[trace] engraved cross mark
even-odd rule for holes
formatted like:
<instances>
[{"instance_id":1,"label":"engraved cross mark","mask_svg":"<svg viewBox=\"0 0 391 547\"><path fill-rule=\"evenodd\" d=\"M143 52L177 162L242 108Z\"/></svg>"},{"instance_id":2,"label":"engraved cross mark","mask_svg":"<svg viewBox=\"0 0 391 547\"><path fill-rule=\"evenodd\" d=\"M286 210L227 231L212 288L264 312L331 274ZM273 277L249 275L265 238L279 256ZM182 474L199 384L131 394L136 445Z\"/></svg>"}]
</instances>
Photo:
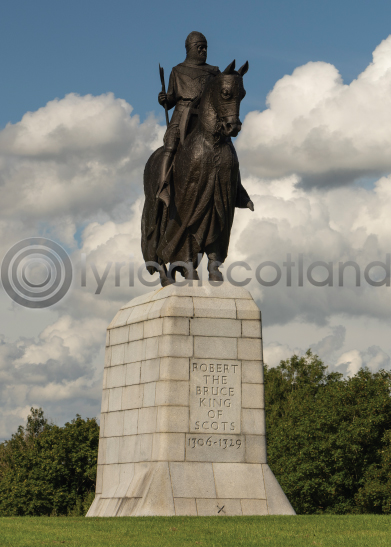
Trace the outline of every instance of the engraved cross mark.
<instances>
[{"instance_id":1,"label":"engraved cross mark","mask_svg":"<svg viewBox=\"0 0 391 547\"><path fill-rule=\"evenodd\" d=\"M218 511L218 515L220 512L225 513L224 509L225 505L224 505L220 508L217 504Z\"/></svg>"}]
</instances>

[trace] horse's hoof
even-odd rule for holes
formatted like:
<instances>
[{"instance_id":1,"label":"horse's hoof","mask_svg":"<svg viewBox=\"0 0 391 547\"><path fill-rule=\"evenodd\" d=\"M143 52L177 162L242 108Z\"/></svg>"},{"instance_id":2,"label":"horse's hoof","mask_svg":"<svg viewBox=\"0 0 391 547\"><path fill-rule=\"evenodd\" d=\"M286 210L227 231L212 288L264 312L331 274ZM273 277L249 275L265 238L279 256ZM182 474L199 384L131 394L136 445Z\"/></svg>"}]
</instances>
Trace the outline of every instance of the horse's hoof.
<instances>
[{"instance_id":1,"label":"horse's hoof","mask_svg":"<svg viewBox=\"0 0 391 547\"><path fill-rule=\"evenodd\" d=\"M161 278L161 283L162 287L165 287L175 283L175 280L167 277L168 278L162 279Z\"/></svg>"},{"instance_id":2,"label":"horse's hoof","mask_svg":"<svg viewBox=\"0 0 391 547\"><path fill-rule=\"evenodd\" d=\"M209 273L209 281L216 281L221 282L224 280L223 276L221 272L217 270L217 271Z\"/></svg>"}]
</instances>

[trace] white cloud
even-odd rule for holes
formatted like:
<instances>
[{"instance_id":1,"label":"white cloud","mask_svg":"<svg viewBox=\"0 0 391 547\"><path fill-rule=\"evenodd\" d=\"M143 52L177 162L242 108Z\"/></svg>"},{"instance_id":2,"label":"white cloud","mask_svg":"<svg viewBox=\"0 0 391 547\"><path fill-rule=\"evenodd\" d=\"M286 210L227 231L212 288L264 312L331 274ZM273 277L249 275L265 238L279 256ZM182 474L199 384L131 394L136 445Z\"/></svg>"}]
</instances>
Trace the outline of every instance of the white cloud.
<instances>
[{"instance_id":1,"label":"white cloud","mask_svg":"<svg viewBox=\"0 0 391 547\"><path fill-rule=\"evenodd\" d=\"M356 350L351 350L341 355L336 364L336 367L340 367L346 364L347 372L351 375L356 374L363 365L363 360L360 351Z\"/></svg>"},{"instance_id":2,"label":"white cloud","mask_svg":"<svg viewBox=\"0 0 391 547\"><path fill-rule=\"evenodd\" d=\"M339 185L369 174L378 175L391 170L391 157L389 153L391 146L391 35L374 50L372 63L350 85L345 85L335 66L322 62L311 62L299 67L278 81L267 97L267 110L250 112L245 118L242 131L237 140L237 145L242 163L248 170L262 177L279 177L295 173L301 175L307 183L326 186Z\"/></svg>"},{"instance_id":3,"label":"white cloud","mask_svg":"<svg viewBox=\"0 0 391 547\"><path fill-rule=\"evenodd\" d=\"M382 369L390 370L390 356L379 347L375 345L369 347L364 351L360 351L356 349L351 350L346 352L341 355L335 364L336 369L347 374L347 375L352 376L358 372L361 367L367 367L371 372L375 373Z\"/></svg>"},{"instance_id":4,"label":"white cloud","mask_svg":"<svg viewBox=\"0 0 391 547\"><path fill-rule=\"evenodd\" d=\"M264 361L267 366L271 368L278 366L281 360L285 360L290 358L294 354L302 356L305 352L300 348L291 348L289 345L276 342L273 343L270 343L264 346Z\"/></svg>"},{"instance_id":5,"label":"white cloud","mask_svg":"<svg viewBox=\"0 0 391 547\"><path fill-rule=\"evenodd\" d=\"M49 311L36 310L38 329L31 338L32 328L21 328L26 321L14 320L16 316L31 316L31 310L23 312L10 302L1 314L2 321L16 323L12 331L4 324L8 337L3 336L0 348L0 405L2 409L0 423L0 438L11 434L26 416L31 405L44 406L51 417L57 420L70 419L77 411L91 416L99 413L103 358L102 354L106 326L122 303L132 297L130 286L118 288L108 282L101 299L95 297L93 279L89 270L89 287L80 287L80 258L82 251L99 267L111 259L119 262L133 254L140 263L141 258L139 237L142 202L142 175L146 159L161 142L164 130L151 115L143 124L137 116L132 116L132 106L110 93L98 97L71 94L60 100L54 100L36 112L28 113L15 125L8 124L0 133L0 217L0 251L2 255L16 242L27 237L42 235L53 239L73 250L72 259L75 269L74 287L60 303ZM47 317L46 327L42 329L43 317Z\"/></svg>"},{"instance_id":6,"label":"white cloud","mask_svg":"<svg viewBox=\"0 0 391 547\"><path fill-rule=\"evenodd\" d=\"M69 316L62 316L59 320L45 328L39 336L39 342L36 344L29 344L23 347L23 356L13 361L17 367L26 364L38 365L39 364L45 364L51 361L60 361L64 364L70 360L74 362L88 362L91 358L91 352L101 341L107 325L103 319L97 318L89 318L87 323L73 319Z\"/></svg>"},{"instance_id":7,"label":"white cloud","mask_svg":"<svg viewBox=\"0 0 391 547\"><path fill-rule=\"evenodd\" d=\"M149 155L161 142L163 129L152 116L141 124L138 116L131 116L132 107L122 99L116 99L111 93L97 97L69 94L63 99L50 102L36 112L25 114L21 121L13 125L9 124L0 133L0 161L1 165L0 182L2 197L0 204L0 213L3 221L21 229L20 222L31 231L43 220L56 237L68 244L72 243L72 236L79 226L95 218L109 219L115 210L117 218L125 214L127 208L142 192L142 176L145 163Z\"/></svg>"},{"instance_id":8,"label":"white cloud","mask_svg":"<svg viewBox=\"0 0 391 547\"><path fill-rule=\"evenodd\" d=\"M327 330L332 332L325 335L320 341L316 342L312 341L309 347L301 346L292 347L289 343L282 344L274 341L264 345L264 360L267 365L271 367L275 367L283 360L289 359L294 354L300 356L304 355L308 349L311 349L312 353L318 355L326 365L333 369L336 361L340 363L339 350L344 346L346 330L341 324L334 327L327 327ZM303 339L300 339L301 344L305 343ZM307 327L302 324L304 330Z\"/></svg>"},{"instance_id":9,"label":"white cloud","mask_svg":"<svg viewBox=\"0 0 391 547\"><path fill-rule=\"evenodd\" d=\"M0 438L12 434L23 418L27 416L30 406L44 406L52 418L61 420L66 416L83 411L92 416L96 415L96 406L101 394L103 351L102 339L104 341L107 321L103 319L90 317L86 320L78 320L63 315L59 320L44 329L37 340L20 337L17 341L8 340L3 337L0 341L0 405L2 409L0 420Z\"/></svg>"},{"instance_id":10,"label":"white cloud","mask_svg":"<svg viewBox=\"0 0 391 547\"><path fill-rule=\"evenodd\" d=\"M333 314L360 315L390 322L389 311L391 303L391 292L389 287L372 287L364 278L365 267L373 261L385 262L391 236L391 225L388 212L391 206L391 186L389 177L380 179L373 190L353 187L335 188L328 191L313 190L309 192L295 186L296 177L290 177L270 182L252 177L243 181L255 204L255 212L239 211L239 221L235 222L229 260L244 259L251 265L253 282L247 287L253 292L258 289L264 317L267 324L288 323L294 319L325 325ZM333 270L333 287L316 287L307 278L307 272L310 265L317 261L331 262ZM275 287L261 287L255 279L256 266L265 261L273 261L281 270L282 276L280 281ZM361 287L356 287L352 268L345 271L343 288L339 287L339 261L355 261L361 272ZM292 287L287 286L287 268L283 265L289 253L295 265L292 269ZM298 265L300 253L303 257L303 288L298 285ZM328 277L325 268L320 267L313 271L313 277L319 281ZM374 280L384 278L384 272L380 267L378 273L374 268L370 274ZM267 281L267 268L261 274L263 279ZM275 279L275 270L271 268L270 279Z\"/></svg>"}]
</instances>

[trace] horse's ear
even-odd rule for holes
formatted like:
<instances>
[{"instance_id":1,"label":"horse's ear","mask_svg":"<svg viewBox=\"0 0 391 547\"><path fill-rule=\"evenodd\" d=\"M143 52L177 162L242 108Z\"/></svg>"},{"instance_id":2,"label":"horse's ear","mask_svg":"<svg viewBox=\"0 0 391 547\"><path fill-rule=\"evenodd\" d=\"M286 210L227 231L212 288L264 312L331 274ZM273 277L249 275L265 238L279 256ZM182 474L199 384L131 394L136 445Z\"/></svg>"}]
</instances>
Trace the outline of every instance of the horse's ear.
<instances>
[{"instance_id":1,"label":"horse's ear","mask_svg":"<svg viewBox=\"0 0 391 547\"><path fill-rule=\"evenodd\" d=\"M223 74L232 74L235 68L235 60L233 60L226 68L223 72Z\"/></svg>"},{"instance_id":2,"label":"horse's ear","mask_svg":"<svg viewBox=\"0 0 391 547\"><path fill-rule=\"evenodd\" d=\"M238 69L238 71L239 75L243 77L247 72L249 68L249 64L247 60L243 66Z\"/></svg>"}]
</instances>

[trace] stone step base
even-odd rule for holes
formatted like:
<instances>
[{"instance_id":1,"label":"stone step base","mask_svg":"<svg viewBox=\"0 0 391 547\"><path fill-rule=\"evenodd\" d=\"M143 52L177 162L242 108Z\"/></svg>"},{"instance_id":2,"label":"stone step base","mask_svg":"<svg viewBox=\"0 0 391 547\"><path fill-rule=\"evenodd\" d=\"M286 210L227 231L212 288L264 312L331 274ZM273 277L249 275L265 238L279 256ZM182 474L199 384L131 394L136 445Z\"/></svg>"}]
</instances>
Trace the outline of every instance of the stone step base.
<instances>
[{"instance_id":1,"label":"stone step base","mask_svg":"<svg viewBox=\"0 0 391 547\"><path fill-rule=\"evenodd\" d=\"M135 464L133 477L128 476L114 491L96 495L95 499L88 512L86 517L145 516L214 516L263 515L296 515L273 473L267 464L219 463L195 462L146 462Z\"/></svg>"}]
</instances>

